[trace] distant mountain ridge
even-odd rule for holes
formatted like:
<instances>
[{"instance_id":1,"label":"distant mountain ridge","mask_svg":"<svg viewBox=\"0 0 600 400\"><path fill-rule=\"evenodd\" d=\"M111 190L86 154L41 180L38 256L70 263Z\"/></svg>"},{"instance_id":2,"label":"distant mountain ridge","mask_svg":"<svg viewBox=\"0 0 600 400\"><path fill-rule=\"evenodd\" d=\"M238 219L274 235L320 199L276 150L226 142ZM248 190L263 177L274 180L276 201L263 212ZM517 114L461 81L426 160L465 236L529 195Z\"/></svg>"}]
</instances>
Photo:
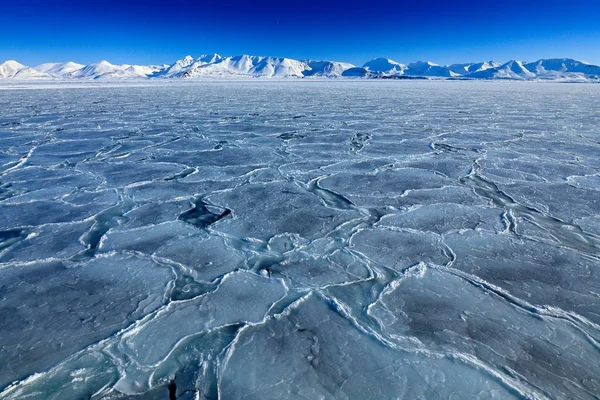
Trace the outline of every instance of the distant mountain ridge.
<instances>
[{"instance_id":1,"label":"distant mountain ridge","mask_svg":"<svg viewBox=\"0 0 600 400\"><path fill-rule=\"evenodd\" d=\"M541 80L600 82L600 66L573 59L542 59L532 62L511 60L503 64L493 61L446 65L440 65L427 61L418 61L406 65L387 58L378 58L368 61L361 67L348 63L324 60L298 60L287 58L244 55L224 57L217 54L207 54L197 58L187 56L171 64L159 65L115 65L105 61L84 65L73 62L59 63L45 63L35 67L26 66L13 60L0 64L0 80L119 80L154 79L189 79L279 78L349 78L382 79L420 78L435 79Z\"/></svg>"}]
</instances>

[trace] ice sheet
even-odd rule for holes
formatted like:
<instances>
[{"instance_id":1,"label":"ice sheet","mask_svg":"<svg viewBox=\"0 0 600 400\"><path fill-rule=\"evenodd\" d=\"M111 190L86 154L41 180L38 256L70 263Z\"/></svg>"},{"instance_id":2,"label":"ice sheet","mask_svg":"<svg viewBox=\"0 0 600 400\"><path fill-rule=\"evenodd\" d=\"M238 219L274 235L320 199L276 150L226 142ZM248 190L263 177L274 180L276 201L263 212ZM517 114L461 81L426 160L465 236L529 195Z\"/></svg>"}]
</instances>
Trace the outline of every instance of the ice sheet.
<instances>
[{"instance_id":1,"label":"ice sheet","mask_svg":"<svg viewBox=\"0 0 600 400\"><path fill-rule=\"evenodd\" d=\"M214 82L192 84L55 86L0 91L0 290L0 399L165 399L173 382L179 399L365 399L464 398L599 399L600 385L600 85L511 82L398 81L394 82Z\"/></svg>"}]
</instances>

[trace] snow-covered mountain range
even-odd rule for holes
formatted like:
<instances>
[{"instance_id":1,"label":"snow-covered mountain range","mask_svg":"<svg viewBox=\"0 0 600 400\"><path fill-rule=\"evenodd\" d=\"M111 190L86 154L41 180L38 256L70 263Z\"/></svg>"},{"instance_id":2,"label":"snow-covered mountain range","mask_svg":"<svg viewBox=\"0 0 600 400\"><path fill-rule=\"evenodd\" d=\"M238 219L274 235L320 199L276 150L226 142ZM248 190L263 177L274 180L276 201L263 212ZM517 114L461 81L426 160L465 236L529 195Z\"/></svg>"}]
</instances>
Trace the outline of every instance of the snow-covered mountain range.
<instances>
[{"instance_id":1,"label":"snow-covered mountain range","mask_svg":"<svg viewBox=\"0 0 600 400\"><path fill-rule=\"evenodd\" d=\"M157 65L115 65L106 61L85 65L73 62L59 63L45 63L35 67L26 66L12 60L0 64L0 79L25 80L69 80L78 79L97 80L171 79L184 78L218 78L222 79L239 78L354 78L391 79L414 78L543 80L576 81L593 81L600 82L600 66L572 59L543 59L532 62L511 60L503 64L493 61L460 64L444 65L420 61L406 65L386 58L379 58L369 61L360 67L345 62L325 61L297 60L286 58L253 56L247 55L224 57L217 54L211 54L198 57L187 56L171 64Z\"/></svg>"}]
</instances>

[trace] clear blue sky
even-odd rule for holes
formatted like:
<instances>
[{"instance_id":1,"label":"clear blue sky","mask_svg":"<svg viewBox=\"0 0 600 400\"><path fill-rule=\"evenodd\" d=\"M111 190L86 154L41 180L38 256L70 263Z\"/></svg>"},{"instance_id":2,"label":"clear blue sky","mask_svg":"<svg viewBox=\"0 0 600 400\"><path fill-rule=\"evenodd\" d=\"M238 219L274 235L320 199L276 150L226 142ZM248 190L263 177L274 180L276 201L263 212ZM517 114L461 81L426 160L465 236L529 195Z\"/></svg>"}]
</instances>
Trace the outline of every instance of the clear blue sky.
<instances>
[{"instance_id":1,"label":"clear blue sky","mask_svg":"<svg viewBox=\"0 0 600 400\"><path fill-rule=\"evenodd\" d=\"M74 61L88 63L106 59L113 63L170 63L188 54L195 56L214 52L224 55L245 54L279 56L301 59L331 59L359 64L376 57L388 57L404 63L419 60L430 60L441 64L487 60L507 61L512 58L530 61L541 58L562 57L578 58L600 65L600 0L552 0L408 1L290 0L268 1L254 0L243 2L231 0L146 0L142 1L126 0L0 0L0 61L15 59L27 65L36 65L42 62Z\"/></svg>"}]
</instances>

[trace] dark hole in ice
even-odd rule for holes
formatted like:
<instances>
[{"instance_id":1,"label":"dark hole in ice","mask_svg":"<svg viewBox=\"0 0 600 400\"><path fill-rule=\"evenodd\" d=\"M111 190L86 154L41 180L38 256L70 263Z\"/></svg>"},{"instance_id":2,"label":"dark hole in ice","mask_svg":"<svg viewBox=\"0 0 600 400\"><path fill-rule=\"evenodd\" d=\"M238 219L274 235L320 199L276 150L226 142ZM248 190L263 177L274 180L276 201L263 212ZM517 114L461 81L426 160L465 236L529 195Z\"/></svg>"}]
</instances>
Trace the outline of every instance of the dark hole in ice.
<instances>
[{"instance_id":1,"label":"dark hole in ice","mask_svg":"<svg viewBox=\"0 0 600 400\"><path fill-rule=\"evenodd\" d=\"M441 143L432 143L431 145L432 149L437 150L446 151L456 153L461 151L465 149L462 148L453 146Z\"/></svg>"},{"instance_id":2,"label":"dark hole in ice","mask_svg":"<svg viewBox=\"0 0 600 400\"><path fill-rule=\"evenodd\" d=\"M10 198L13 195L12 192L8 189L13 185L10 183L3 184L0 180L0 201Z\"/></svg>"},{"instance_id":3,"label":"dark hole in ice","mask_svg":"<svg viewBox=\"0 0 600 400\"><path fill-rule=\"evenodd\" d=\"M278 138L285 140L294 139L294 138L298 139L302 139L306 136L304 135L293 132L286 132L279 135L278 134Z\"/></svg>"},{"instance_id":4,"label":"dark hole in ice","mask_svg":"<svg viewBox=\"0 0 600 400\"><path fill-rule=\"evenodd\" d=\"M169 393L169 400L176 400L177 396L176 394L177 388L176 384L174 380L171 380L168 387Z\"/></svg>"},{"instance_id":5,"label":"dark hole in ice","mask_svg":"<svg viewBox=\"0 0 600 400\"><path fill-rule=\"evenodd\" d=\"M351 146L354 151L361 151L371 138L370 134L359 132L355 134L351 140Z\"/></svg>"},{"instance_id":6,"label":"dark hole in ice","mask_svg":"<svg viewBox=\"0 0 600 400\"><path fill-rule=\"evenodd\" d=\"M219 150L223 149L224 145L226 145L228 142L224 140L219 140L212 149L215 150Z\"/></svg>"},{"instance_id":7,"label":"dark hole in ice","mask_svg":"<svg viewBox=\"0 0 600 400\"><path fill-rule=\"evenodd\" d=\"M210 211L206 206L207 204L200 200L194 201L194 207L191 209L179 215L178 219L195 226L201 229L204 229L214 223L225 217L230 214L232 210L226 209L218 215Z\"/></svg>"},{"instance_id":8,"label":"dark hole in ice","mask_svg":"<svg viewBox=\"0 0 600 400\"><path fill-rule=\"evenodd\" d=\"M19 229L11 229L13 230L0 231L0 250L4 248L8 247L18 241L23 239L27 236L27 232L23 230Z\"/></svg>"},{"instance_id":9,"label":"dark hole in ice","mask_svg":"<svg viewBox=\"0 0 600 400\"><path fill-rule=\"evenodd\" d=\"M479 153L479 149L472 147L464 148L456 146L453 146L442 143L437 143L433 142L430 146L433 150L449 152L454 153L459 153L464 151L468 151L472 152Z\"/></svg>"}]
</instances>

